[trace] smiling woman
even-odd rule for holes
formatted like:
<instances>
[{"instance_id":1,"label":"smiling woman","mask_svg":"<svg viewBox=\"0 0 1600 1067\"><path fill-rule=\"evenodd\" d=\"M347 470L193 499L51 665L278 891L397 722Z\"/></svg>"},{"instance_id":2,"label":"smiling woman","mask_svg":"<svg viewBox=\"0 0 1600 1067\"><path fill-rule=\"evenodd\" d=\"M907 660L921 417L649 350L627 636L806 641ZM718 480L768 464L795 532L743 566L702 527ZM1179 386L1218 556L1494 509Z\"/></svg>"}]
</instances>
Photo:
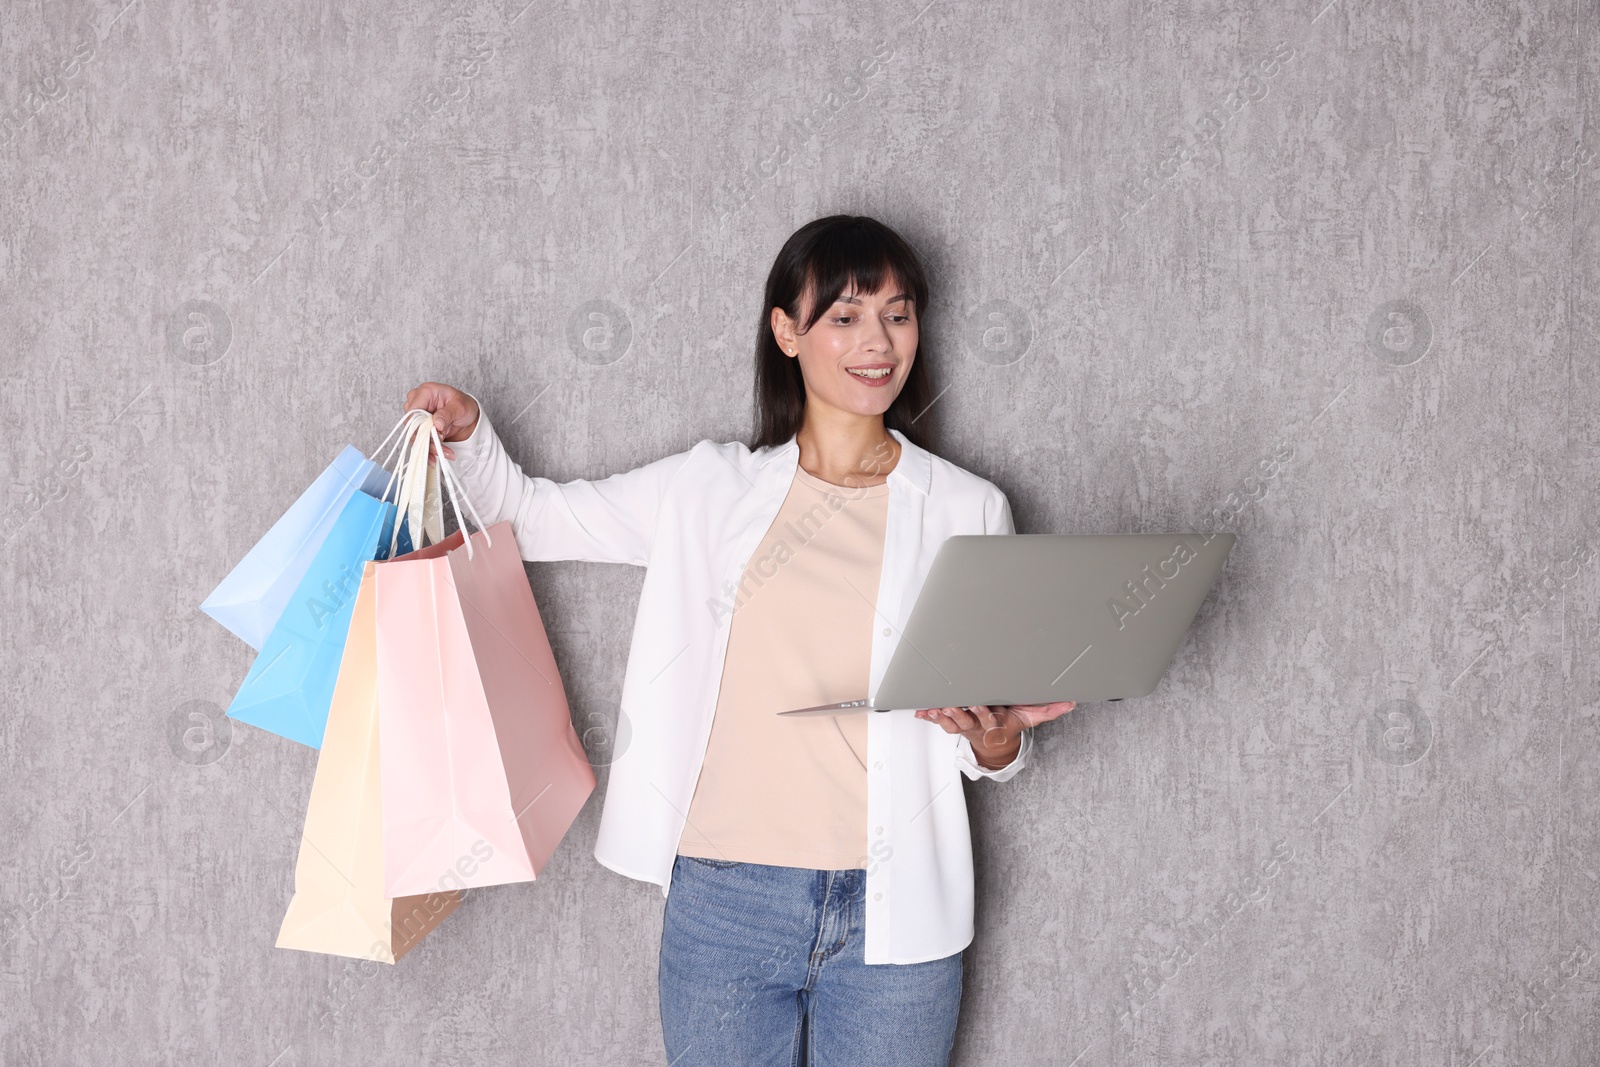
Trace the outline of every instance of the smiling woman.
<instances>
[{"instance_id":1,"label":"smiling woman","mask_svg":"<svg viewBox=\"0 0 1600 1067\"><path fill-rule=\"evenodd\" d=\"M935 554L951 535L1013 533L1008 501L995 486L925 450L914 428L930 404L918 326L930 294L920 259L899 235L875 219L840 215L814 220L789 237L769 273L756 346L756 431L751 444L711 442L604 479L560 484L521 472L473 396L433 382L411 391L405 407L430 410L467 493L489 524L511 521L523 558L622 562L648 567L621 696L633 741L612 765L594 855L608 869L659 885L667 896L659 956L659 1000L667 1060L676 1066L870 1062L883 1067L945 1064L952 1045L961 993L963 951L973 938L973 860L961 777L1005 780L1024 766L1034 726L1069 712L1074 705L916 709L792 719L778 712L866 698L882 676Z\"/></svg>"}]
</instances>

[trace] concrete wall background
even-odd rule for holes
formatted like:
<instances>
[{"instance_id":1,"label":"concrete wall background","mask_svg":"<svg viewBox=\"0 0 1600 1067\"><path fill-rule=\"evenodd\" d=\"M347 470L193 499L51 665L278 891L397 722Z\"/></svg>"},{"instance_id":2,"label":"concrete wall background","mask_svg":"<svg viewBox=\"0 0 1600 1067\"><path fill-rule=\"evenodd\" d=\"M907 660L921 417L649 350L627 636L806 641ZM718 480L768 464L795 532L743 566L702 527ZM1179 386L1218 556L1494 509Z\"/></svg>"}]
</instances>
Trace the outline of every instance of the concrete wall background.
<instances>
[{"instance_id":1,"label":"concrete wall background","mask_svg":"<svg viewBox=\"0 0 1600 1067\"><path fill-rule=\"evenodd\" d=\"M450 380L482 396L519 459L552 478L599 476L750 427L750 351L766 269L786 235L820 213L868 212L903 230L937 269L922 356L938 365L941 452L1005 488L1023 532L1161 531L1218 522L1241 535L1233 560L1159 693L1123 707L1089 706L1040 733L1037 762L1013 783L972 787L981 905L956 1060L963 1064L1583 1064L1596 1055L1597 831L1596 406L1595 5L1517 3L980 5L479 3L111 3L8 4L0 18L3 205L0 305L7 421L0 742L0 1060L7 1064L522 1064L659 1062L654 970L662 898L593 862L598 791L540 883L479 891L397 969L275 949L316 753L246 726L184 735L228 703L252 653L196 609L206 593L344 443L375 445L418 380ZM578 563L530 566L585 741L604 767L640 573Z\"/></svg>"}]
</instances>

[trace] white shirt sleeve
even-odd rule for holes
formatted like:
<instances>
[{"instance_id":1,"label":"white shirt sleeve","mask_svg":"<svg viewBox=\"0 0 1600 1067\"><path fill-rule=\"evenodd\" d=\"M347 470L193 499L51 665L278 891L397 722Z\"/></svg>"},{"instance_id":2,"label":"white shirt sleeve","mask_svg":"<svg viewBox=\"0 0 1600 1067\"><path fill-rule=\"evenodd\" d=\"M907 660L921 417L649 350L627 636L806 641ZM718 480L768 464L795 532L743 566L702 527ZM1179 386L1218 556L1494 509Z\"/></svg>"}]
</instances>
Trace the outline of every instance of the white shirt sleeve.
<instances>
[{"instance_id":1,"label":"white shirt sleeve","mask_svg":"<svg viewBox=\"0 0 1600 1067\"><path fill-rule=\"evenodd\" d=\"M997 781L1005 781L1016 775L1025 765L1033 745L1032 728L1022 730L1020 737L1020 747L1012 761L1003 767L991 770L979 764L967 738L960 735L956 736L957 743L956 764L969 779L974 780L984 777Z\"/></svg>"},{"instance_id":2,"label":"white shirt sleeve","mask_svg":"<svg viewBox=\"0 0 1600 1067\"><path fill-rule=\"evenodd\" d=\"M455 455L453 467L466 494L487 525L509 521L522 558L530 561L575 560L646 565L649 561L659 509L672 477L682 468L690 453L679 453L604 479L558 482L524 474L520 466L509 457L480 402L478 423L467 439L448 443Z\"/></svg>"}]
</instances>

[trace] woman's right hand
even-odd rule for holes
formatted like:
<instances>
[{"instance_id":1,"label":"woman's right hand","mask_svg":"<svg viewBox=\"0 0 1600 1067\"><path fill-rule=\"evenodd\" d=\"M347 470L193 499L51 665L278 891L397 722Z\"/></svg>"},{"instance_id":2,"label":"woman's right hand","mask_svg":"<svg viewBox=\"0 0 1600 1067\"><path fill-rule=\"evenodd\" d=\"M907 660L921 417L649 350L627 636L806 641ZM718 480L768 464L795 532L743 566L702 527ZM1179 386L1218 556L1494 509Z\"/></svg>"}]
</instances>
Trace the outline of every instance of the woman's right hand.
<instances>
[{"instance_id":1,"label":"woman's right hand","mask_svg":"<svg viewBox=\"0 0 1600 1067\"><path fill-rule=\"evenodd\" d=\"M412 389L405 398L402 410L425 410L433 414L435 427L442 441L447 442L465 440L473 433L479 418L479 407L472 397L449 385L433 382L426 382ZM445 448L446 459L455 459L453 449Z\"/></svg>"}]
</instances>

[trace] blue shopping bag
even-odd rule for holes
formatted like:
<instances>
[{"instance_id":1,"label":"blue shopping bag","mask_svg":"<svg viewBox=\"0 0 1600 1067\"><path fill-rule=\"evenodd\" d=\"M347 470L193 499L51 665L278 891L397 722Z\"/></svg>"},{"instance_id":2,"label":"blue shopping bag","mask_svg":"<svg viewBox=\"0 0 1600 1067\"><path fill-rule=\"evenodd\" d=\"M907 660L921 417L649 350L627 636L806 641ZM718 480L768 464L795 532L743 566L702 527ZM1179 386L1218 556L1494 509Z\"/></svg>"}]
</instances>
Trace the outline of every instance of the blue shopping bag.
<instances>
[{"instance_id":1,"label":"blue shopping bag","mask_svg":"<svg viewBox=\"0 0 1600 1067\"><path fill-rule=\"evenodd\" d=\"M200 605L205 612L252 647L260 650L346 505L359 492L382 498L388 472L352 446L346 446Z\"/></svg>"},{"instance_id":2,"label":"blue shopping bag","mask_svg":"<svg viewBox=\"0 0 1600 1067\"><path fill-rule=\"evenodd\" d=\"M359 490L348 498L263 645L227 711L228 716L314 748L320 748L356 596L365 563L387 555L397 511L396 504ZM409 551L411 542L405 522L399 532L400 551Z\"/></svg>"}]
</instances>

